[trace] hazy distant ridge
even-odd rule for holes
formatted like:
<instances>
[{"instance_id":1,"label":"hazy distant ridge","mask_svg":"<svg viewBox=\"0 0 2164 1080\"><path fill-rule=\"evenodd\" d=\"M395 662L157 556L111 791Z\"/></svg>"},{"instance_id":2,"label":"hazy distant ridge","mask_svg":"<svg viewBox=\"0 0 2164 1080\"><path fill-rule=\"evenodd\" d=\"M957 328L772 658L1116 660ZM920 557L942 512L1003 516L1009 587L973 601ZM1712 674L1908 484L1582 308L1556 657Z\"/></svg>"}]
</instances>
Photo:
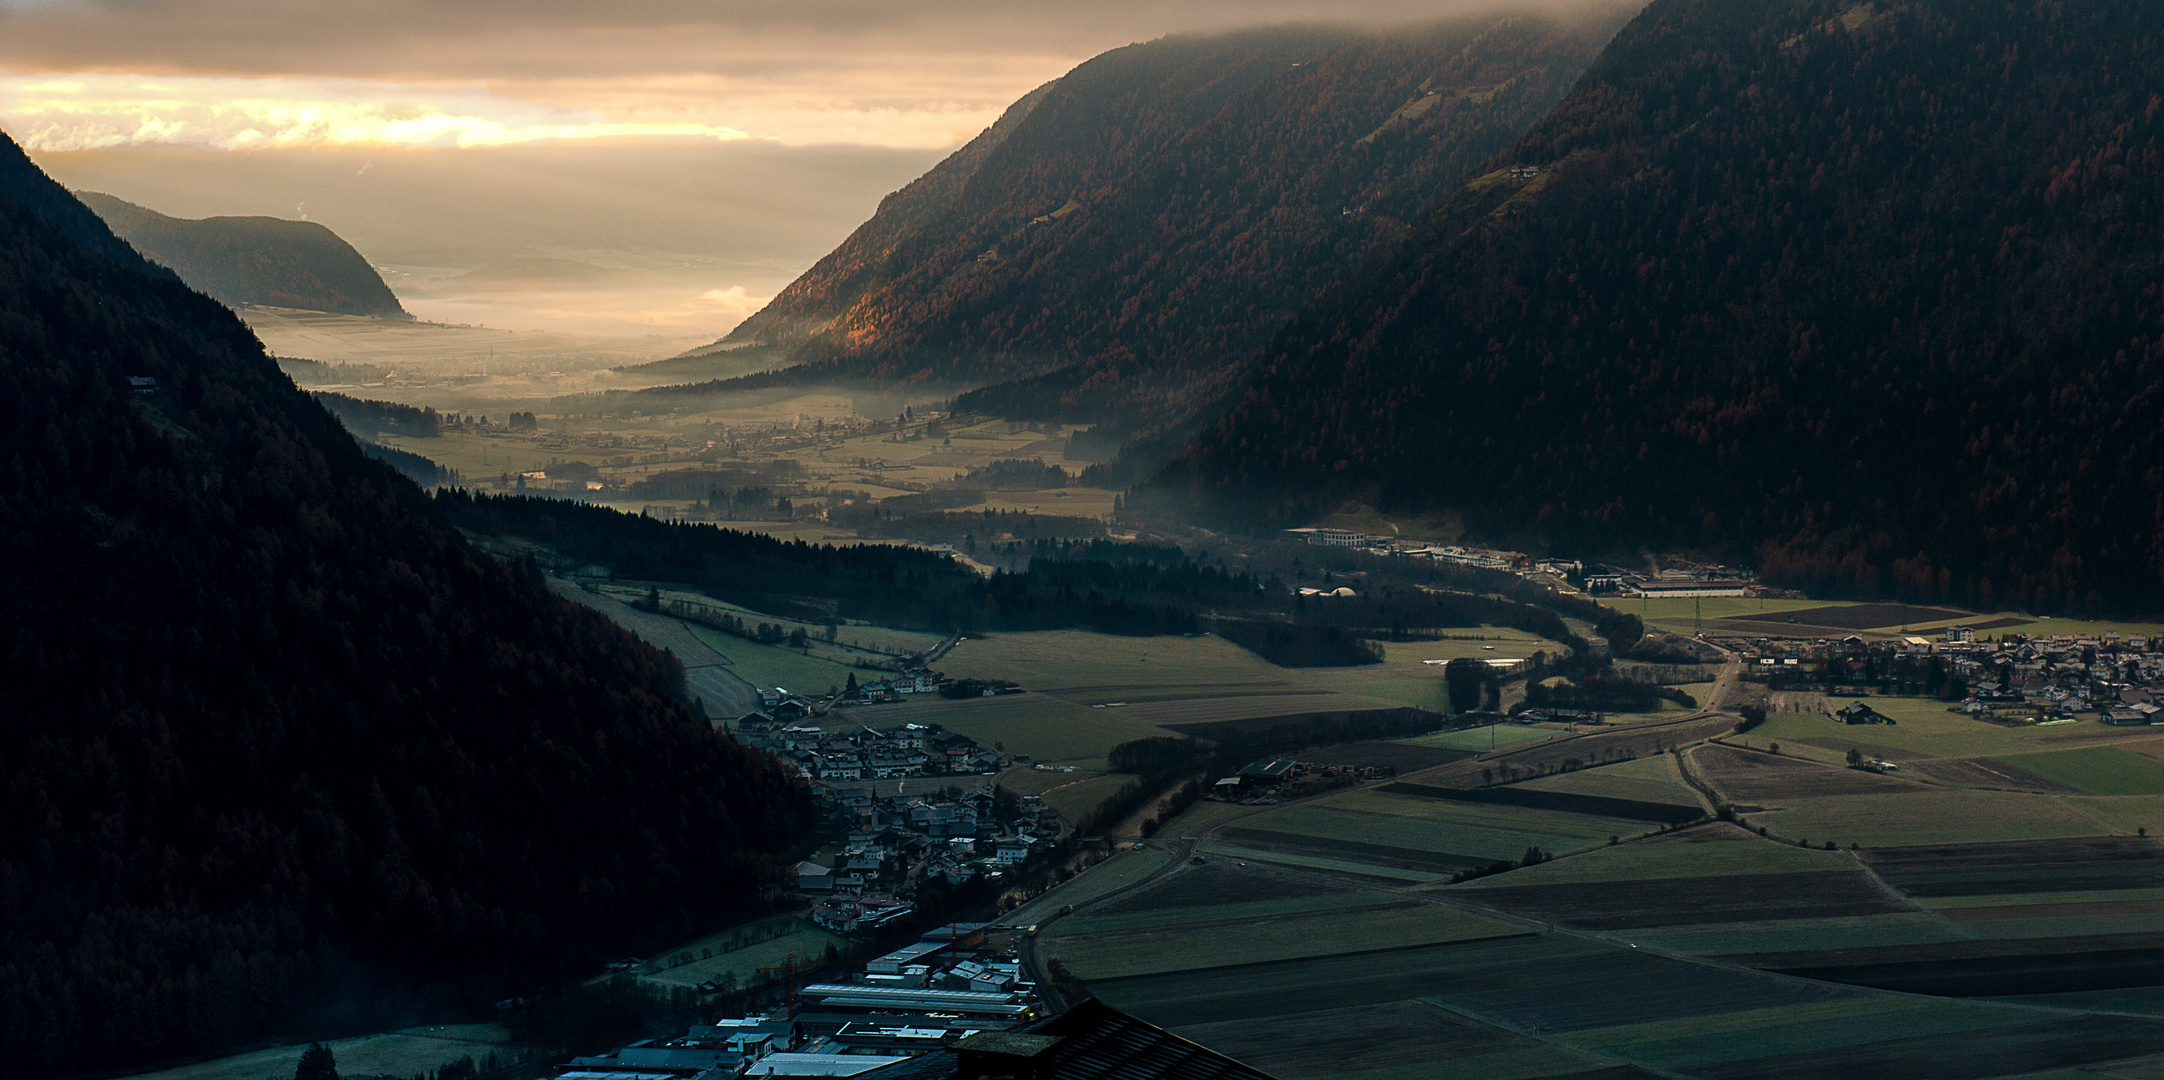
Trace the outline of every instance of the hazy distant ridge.
<instances>
[{"instance_id":1,"label":"hazy distant ridge","mask_svg":"<svg viewBox=\"0 0 2164 1080\"><path fill-rule=\"evenodd\" d=\"M322 224L258 216L178 219L97 192L78 192L77 197L106 222L119 237L150 258L171 268L184 282L229 306L256 305L297 308L340 314L402 319L411 318L374 268L352 246Z\"/></svg>"}]
</instances>

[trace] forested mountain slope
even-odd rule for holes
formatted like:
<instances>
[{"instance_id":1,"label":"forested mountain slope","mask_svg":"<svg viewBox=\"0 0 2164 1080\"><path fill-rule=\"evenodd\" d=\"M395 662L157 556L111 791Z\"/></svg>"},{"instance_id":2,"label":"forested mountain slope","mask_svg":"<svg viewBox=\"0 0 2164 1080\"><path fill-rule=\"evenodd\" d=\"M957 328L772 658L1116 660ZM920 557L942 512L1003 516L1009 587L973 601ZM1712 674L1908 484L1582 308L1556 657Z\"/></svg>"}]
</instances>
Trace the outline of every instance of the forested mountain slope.
<instances>
[{"instance_id":1,"label":"forested mountain slope","mask_svg":"<svg viewBox=\"0 0 2164 1080\"><path fill-rule=\"evenodd\" d=\"M2072 4L1921 0L1885 6L1842 0L1658 0L1617 37L1567 100L1354 284L1323 298L1284 332L1236 404L1154 488L1159 494L1200 495L1250 523L1304 518L1352 494L1394 509L1460 507L1480 532L1593 553L1635 544L1708 546L1755 558L1770 579L1830 591L2049 610L2164 608L2164 202L2164 7L2132 0Z\"/></svg>"},{"instance_id":2,"label":"forested mountain slope","mask_svg":"<svg viewBox=\"0 0 2164 1080\"><path fill-rule=\"evenodd\" d=\"M774 762L697 723L677 697L682 669L591 612L554 599L536 575L481 556L433 516L418 489L365 456L328 413L291 385L233 313L171 280L155 280L86 250L24 208L67 196L33 169L0 187L0 624L0 1024L0 1055L10 1076L77 1073L220 1049L250 1039L398 1018L416 993L520 992L618 950L638 949L750 907L768 865L803 833L806 799Z\"/></svg>"},{"instance_id":3,"label":"forested mountain slope","mask_svg":"<svg viewBox=\"0 0 2164 1080\"><path fill-rule=\"evenodd\" d=\"M730 336L737 341L791 341L792 359L816 372L892 382L1040 380L972 395L964 404L1032 418L1089 419L1178 396L1253 352L1318 289L1333 282L1450 191L1472 165L1505 147L1563 95L1625 14L1570 23L1528 15L1473 17L1382 36L1332 29L1272 29L1211 38L1167 38L1097 56L1015 107L991 144L929 199L898 195L851 241Z\"/></svg>"},{"instance_id":4,"label":"forested mountain slope","mask_svg":"<svg viewBox=\"0 0 2164 1080\"><path fill-rule=\"evenodd\" d=\"M296 308L350 315L411 319L391 290L364 257L339 236L319 223L258 216L185 219L171 217L105 194L84 191L76 196L105 222L118 237L176 273L188 285L231 307L249 304Z\"/></svg>"},{"instance_id":5,"label":"forested mountain slope","mask_svg":"<svg viewBox=\"0 0 2164 1080\"><path fill-rule=\"evenodd\" d=\"M116 265L125 266L147 276L173 280L173 272L145 261L137 251L116 237L99 216L57 184L49 183L43 173L12 140L0 137L0 192L7 192L27 214L51 226L77 244Z\"/></svg>"}]
</instances>

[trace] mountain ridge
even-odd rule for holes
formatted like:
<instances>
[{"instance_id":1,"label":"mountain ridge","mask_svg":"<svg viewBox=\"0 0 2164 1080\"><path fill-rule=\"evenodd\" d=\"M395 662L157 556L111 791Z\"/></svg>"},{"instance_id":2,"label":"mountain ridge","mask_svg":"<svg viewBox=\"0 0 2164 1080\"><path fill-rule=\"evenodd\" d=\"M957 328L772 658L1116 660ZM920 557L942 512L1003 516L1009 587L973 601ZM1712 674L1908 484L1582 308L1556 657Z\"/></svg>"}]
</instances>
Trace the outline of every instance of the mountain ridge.
<instances>
[{"instance_id":1,"label":"mountain ridge","mask_svg":"<svg viewBox=\"0 0 2164 1080\"><path fill-rule=\"evenodd\" d=\"M1350 498L1391 510L1460 509L1478 534L1589 554L1642 545L1723 551L1756 563L1768 579L1826 595L1885 596L2081 613L2164 607L2158 480L2139 463L2154 457L2163 286L2156 212L2164 207L2163 18L2129 2L2016 10L1960 0L1714 4L1657 0L1619 34L1570 97L1359 278L1319 299L1284 329L1224 414L1142 497L1205 499L1221 520L1260 525L1309 519Z\"/></svg>"},{"instance_id":2,"label":"mountain ridge","mask_svg":"<svg viewBox=\"0 0 2164 1080\"><path fill-rule=\"evenodd\" d=\"M1253 350L1305 300L1417 217L1474 163L1503 148L1561 96L1622 13L1569 23L1526 14L1464 17L1385 36L1343 28L1297 27L1202 38L1174 37L1109 51L1034 93L1001 121L1011 126L941 188L948 203L912 202L910 223L884 210L861 230L887 239L883 260L839 289L825 260L730 336L737 342L793 337L787 367L738 380L642 392L649 398L844 376L898 384L993 384L962 399L961 407L1061 422L1167 415Z\"/></svg>"},{"instance_id":3,"label":"mountain ridge","mask_svg":"<svg viewBox=\"0 0 2164 1080\"><path fill-rule=\"evenodd\" d=\"M114 1072L304 1030L377 1030L419 1020L416 1008L499 998L758 909L758 885L775 874L809 824L808 798L776 762L697 722L682 697L682 667L598 615L551 595L535 570L482 555L437 516L418 488L366 456L330 414L298 390L233 313L148 265L138 273L80 245L25 204L59 205L67 194L32 168L0 187L0 529L0 653L10 669L0 699L0 1049L15 1076Z\"/></svg>"},{"instance_id":4,"label":"mountain ridge","mask_svg":"<svg viewBox=\"0 0 2164 1080\"><path fill-rule=\"evenodd\" d=\"M321 223L256 216L179 219L99 192L76 192L76 199L96 213L122 241L174 271L184 282L228 306L260 305L402 320L412 319L368 260Z\"/></svg>"}]
</instances>

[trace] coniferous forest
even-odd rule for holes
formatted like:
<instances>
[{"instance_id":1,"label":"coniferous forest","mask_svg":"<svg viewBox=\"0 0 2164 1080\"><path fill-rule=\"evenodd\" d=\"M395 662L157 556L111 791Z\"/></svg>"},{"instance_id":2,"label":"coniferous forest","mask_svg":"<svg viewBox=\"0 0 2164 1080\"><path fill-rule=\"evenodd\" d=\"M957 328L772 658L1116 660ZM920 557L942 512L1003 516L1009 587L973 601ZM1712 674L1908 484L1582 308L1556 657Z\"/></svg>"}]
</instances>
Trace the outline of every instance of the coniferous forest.
<instances>
[{"instance_id":1,"label":"coniferous forest","mask_svg":"<svg viewBox=\"0 0 2164 1080\"><path fill-rule=\"evenodd\" d=\"M1390 510L1459 507L1478 533L1591 554L1636 545L1723 551L1756 563L1768 580L1831 596L1874 596L2080 614L2164 609L2164 503L2158 503L2164 302L2164 9L2133 0L2061 5L1932 0L1888 6L1819 0L1657 0L1619 35L1568 98L1511 149L1486 163L1403 242L1288 325L1219 419L1155 490L1214 501L1220 521L1296 523L1353 496Z\"/></svg>"},{"instance_id":2,"label":"coniferous forest","mask_svg":"<svg viewBox=\"0 0 2164 1080\"><path fill-rule=\"evenodd\" d=\"M1194 395L1222 385L1230 360L1252 353L1317 290L1338 280L1445 195L1470 166L1505 147L1558 101L1628 11L1605 4L1573 21L1523 13L1469 16L1385 36L1316 26L1259 30L1208 38L1172 37L1107 52L1016 103L995 127L884 204L870 222L725 340L786 346L793 368L708 386L644 390L631 399L652 405L722 389L840 376L892 383L931 381L994 384L964 397L961 407L1041 420L1101 420L1132 431L1176 420Z\"/></svg>"},{"instance_id":3,"label":"coniferous forest","mask_svg":"<svg viewBox=\"0 0 2164 1080\"><path fill-rule=\"evenodd\" d=\"M595 614L552 597L536 573L483 556L435 517L419 489L365 455L327 411L292 386L233 313L158 273L108 236L91 251L46 219L83 231L79 207L2 140L0 147L0 617L0 1054L11 1076L114 1068L210 1052L258 1038L397 1021L429 992L506 995L752 909L774 864L807 833L808 799L774 762L697 723L680 697L681 668Z\"/></svg>"}]
</instances>

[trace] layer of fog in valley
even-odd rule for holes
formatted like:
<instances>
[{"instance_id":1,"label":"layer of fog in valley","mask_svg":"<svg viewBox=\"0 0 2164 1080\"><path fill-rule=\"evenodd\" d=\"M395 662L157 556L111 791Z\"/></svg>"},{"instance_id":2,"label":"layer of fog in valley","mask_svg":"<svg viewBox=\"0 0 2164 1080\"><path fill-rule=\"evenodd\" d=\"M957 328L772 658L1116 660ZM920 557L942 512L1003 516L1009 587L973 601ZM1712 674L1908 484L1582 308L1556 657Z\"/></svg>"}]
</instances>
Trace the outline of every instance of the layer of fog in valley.
<instances>
[{"instance_id":1,"label":"layer of fog in valley","mask_svg":"<svg viewBox=\"0 0 2164 1080\"><path fill-rule=\"evenodd\" d=\"M923 172L945 152L856 146L792 148L759 143L681 143L467 150L331 149L260 151L137 149L39 153L37 163L70 189L104 192L172 216L262 215L322 222L373 263L408 310L421 321L583 337L665 339L633 350L648 360L715 338L746 317L862 222L883 197Z\"/></svg>"}]
</instances>

